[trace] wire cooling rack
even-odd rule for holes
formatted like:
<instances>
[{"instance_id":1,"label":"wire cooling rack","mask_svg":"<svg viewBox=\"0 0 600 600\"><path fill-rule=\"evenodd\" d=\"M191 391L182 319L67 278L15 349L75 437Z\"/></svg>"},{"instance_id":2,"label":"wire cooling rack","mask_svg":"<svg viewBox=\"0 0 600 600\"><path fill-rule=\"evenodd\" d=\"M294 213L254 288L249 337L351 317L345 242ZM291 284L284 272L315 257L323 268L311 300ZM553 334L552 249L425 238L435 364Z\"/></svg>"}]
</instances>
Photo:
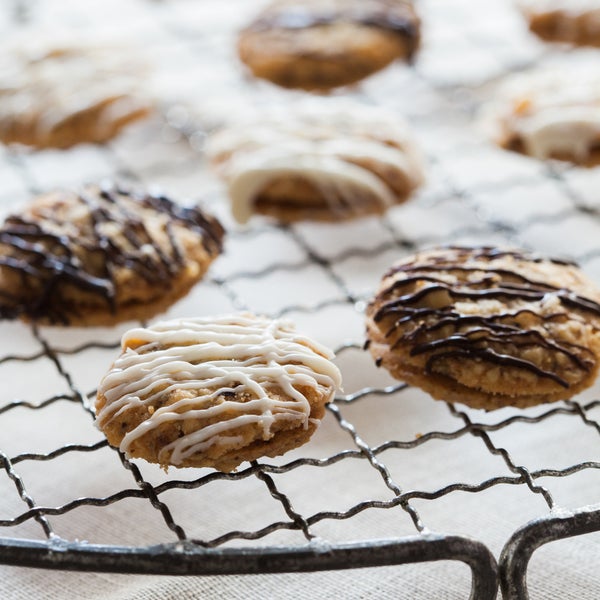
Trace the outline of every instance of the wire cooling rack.
<instances>
[{"instance_id":1,"label":"wire cooling rack","mask_svg":"<svg viewBox=\"0 0 600 600\"><path fill-rule=\"evenodd\" d=\"M232 223L221 185L205 166L201 147L207 131L233 106L297 100L299 96L246 78L232 52L234 31L258 6L234 1L225 13L219 2L117 2L133 32L128 36L144 41L164 69L161 89L168 92L164 117L134 128L106 147L80 147L68 152L5 150L0 159L0 207L5 211L34 192L108 176L134 184L154 185L204 203L228 228L226 253L191 294L168 312L169 317L247 309L296 321L299 328L335 349L345 384L310 443L279 458L253 462L228 475L201 468L163 471L142 461L130 461L109 446L92 423L95 386L117 354L123 327L108 329L60 329L0 321L0 563L33 567L133 573L208 574L297 572L434 562L459 561L471 567L471 599L495 598L499 581L505 598L522 598L551 575L528 569L534 551L550 542L600 531L600 394L598 387L570 401L520 411L505 409L487 414L456 404L438 402L378 371L363 348L362 311L381 274L393 260L427 245L449 243L510 243L577 260L597 280L600 275L600 204L596 191L600 173L555 163L543 164L493 148L472 127L473 114L496 79L565 50L550 50L534 41L507 2L421 1L420 8L426 25L424 46L415 67L396 65L345 94L407 115L428 159L428 183L416 198L383 216L350 223L283 226L259 219L243 230ZM103 14L82 14L75 2L16 2L4 25L54 23L102 28ZM196 102L175 104L188 93ZM566 571L559 576L576 587Z\"/></svg>"}]
</instances>

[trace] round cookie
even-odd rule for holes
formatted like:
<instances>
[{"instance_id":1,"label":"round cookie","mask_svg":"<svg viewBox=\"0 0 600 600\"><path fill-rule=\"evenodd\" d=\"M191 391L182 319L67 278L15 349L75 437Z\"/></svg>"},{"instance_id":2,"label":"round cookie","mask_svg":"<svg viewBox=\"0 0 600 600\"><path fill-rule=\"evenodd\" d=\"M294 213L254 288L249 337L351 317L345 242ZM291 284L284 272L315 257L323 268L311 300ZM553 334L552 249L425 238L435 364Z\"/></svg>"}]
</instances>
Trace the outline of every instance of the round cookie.
<instances>
[{"instance_id":1,"label":"round cookie","mask_svg":"<svg viewBox=\"0 0 600 600\"><path fill-rule=\"evenodd\" d=\"M308 441L324 415L325 407L341 384L341 377L331 351L296 332L293 324L286 320L275 320L244 313L217 317L166 321L149 327L130 330L122 338L123 352L100 383L96 401L97 423L112 446L117 447L129 457L142 458L165 467L211 467L228 473L241 463L265 456L275 457Z\"/></svg>"},{"instance_id":2,"label":"round cookie","mask_svg":"<svg viewBox=\"0 0 600 600\"><path fill-rule=\"evenodd\" d=\"M311 102L297 106L294 110L265 112L256 119L235 123L215 133L207 142L206 151L215 168L227 183L234 218L241 223L247 222L253 213L270 216L285 222L304 220L336 221L385 212L389 208L406 200L423 180L422 160L406 124L388 112L377 108L342 102Z\"/></svg>"},{"instance_id":3,"label":"round cookie","mask_svg":"<svg viewBox=\"0 0 600 600\"><path fill-rule=\"evenodd\" d=\"M131 319L147 319L164 310L181 297L203 276L210 264L221 252L224 230L218 221L198 208L184 208L165 196L108 185L90 185L79 191L58 191L36 197L19 213L8 216L0 228L0 318L18 317L43 323L78 325L108 325Z\"/></svg>"},{"instance_id":4,"label":"round cookie","mask_svg":"<svg viewBox=\"0 0 600 600\"><path fill-rule=\"evenodd\" d=\"M284 87L311 90L324 90L353 83L385 67L397 59L411 60L419 44L420 22L411 2L406 0L280 0L271 4L240 32L238 40L238 53L240 58L250 69L254 76L265 79Z\"/></svg>"},{"instance_id":5,"label":"round cookie","mask_svg":"<svg viewBox=\"0 0 600 600\"><path fill-rule=\"evenodd\" d=\"M530 30L545 41L556 42L562 42L584 46L600 46L600 0L520 0L519 4L521 9L528 21Z\"/></svg>"},{"instance_id":6,"label":"round cookie","mask_svg":"<svg viewBox=\"0 0 600 600\"><path fill-rule=\"evenodd\" d=\"M482 112L482 125L487 134L501 147L529 155L539 159L556 159L568 161L584 166L600 165L600 74L597 68L597 57L584 53L571 60L516 75L506 80L494 94L494 100L489 102Z\"/></svg>"},{"instance_id":7,"label":"round cookie","mask_svg":"<svg viewBox=\"0 0 600 600\"><path fill-rule=\"evenodd\" d=\"M122 48L59 43L51 40L27 40L4 49L0 63L0 140L6 144L16 143L42 148L67 148L82 142L101 143L113 138L128 124L147 116L152 110L151 102L140 93L140 80L144 67Z\"/></svg>"},{"instance_id":8,"label":"round cookie","mask_svg":"<svg viewBox=\"0 0 600 600\"><path fill-rule=\"evenodd\" d=\"M526 252L513 249L448 247L424 251L397 262L384 276L379 289L367 309L367 345L377 364L384 366L394 377L421 388L437 399L463 403L475 408L494 409L508 406L523 407L567 399L594 383L600 360L600 290L573 264L542 258Z\"/></svg>"}]
</instances>

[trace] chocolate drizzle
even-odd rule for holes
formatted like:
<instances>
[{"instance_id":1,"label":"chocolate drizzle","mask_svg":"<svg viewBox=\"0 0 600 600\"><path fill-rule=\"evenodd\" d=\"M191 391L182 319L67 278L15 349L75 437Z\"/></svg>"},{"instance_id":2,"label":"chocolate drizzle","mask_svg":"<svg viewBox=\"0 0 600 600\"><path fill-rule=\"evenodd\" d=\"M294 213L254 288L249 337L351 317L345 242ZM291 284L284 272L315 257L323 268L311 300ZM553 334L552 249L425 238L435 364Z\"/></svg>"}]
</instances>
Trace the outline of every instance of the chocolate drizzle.
<instances>
[{"instance_id":1,"label":"chocolate drizzle","mask_svg":"<svg viewBox=\"0 0 600 600\"><path fill-rule=\"evenodd\" d=\"M14 289L0 291L0 317L13 318L22 314L33 320L39 319L65 324L70 321L69 314L76 314L77 308L64 289L74 289L102 298L112 313L116 312L119 292L116 274L118 268L127 268L151 285L168 287L168 283L183 267L185 256L172 229L176 223L195 233L210 257L221 253L224 230L217 220L204 214L199 208L183 208L164 196L131 191L115 186L87 187L78 194L64 195L56 194L54 199L41 208L34 205L22 215L10 215L0 229L0 242L2 249L0 268L19 277ZM156 227L150 224L153 214L161 218L165 241L157 239ZM77 223L69 222L77 214ZM81 204L84 210L76 209Z\"/></svg>"},{"instance_id":2,"label":"chocolate drizzle","mask_svg":"<svg viewBox=\"0 0 600 600\"><path fill-rule=\"evenodd\" d=\"M468 359L528 371L541 378L551 380L564 388L570 388L570 382L556 372L557 363L570 365L566 370L587 373L595 366L596 359L589 349L560 338L552 331L553 327L575 319L584 324L600 318L600 303L563 288L526 277L527 264L549 262L560 268L574 267L573 263L560 260L545 259L522 252L488 247L474 248L451 247L416 257L412 260L392 267L383 279L391 279L369 306L369 312L392 350L401 346L410 347L410 357L424 356L424 369L428 374L447 372L448 362L454 359ZM485 314L461 314L457 307L458 302L477 303L488 300L498 300L506 304L506 310L496 313L497 307ZM554 296L565 310L543 310L540 304Z\"/></svg>"},{"instance_id":3,"label":"chocolate drizzle","mask_svg":"<svg viewBox=\"0 0 600 600\"><path fill-rule=\"evenodd\" d=\"M338 6L327 8L320 7L317 3L310 5L300 2L293 3L287 2L270 6L245 31L265 31L275 29L297 30L343 22L347 22L380 28L399 34L409 42L409 57L416 51L419 41L419 20L410 1L406 0L361 0L354 2L347 2Z\"/></svg>"}]
</instances>

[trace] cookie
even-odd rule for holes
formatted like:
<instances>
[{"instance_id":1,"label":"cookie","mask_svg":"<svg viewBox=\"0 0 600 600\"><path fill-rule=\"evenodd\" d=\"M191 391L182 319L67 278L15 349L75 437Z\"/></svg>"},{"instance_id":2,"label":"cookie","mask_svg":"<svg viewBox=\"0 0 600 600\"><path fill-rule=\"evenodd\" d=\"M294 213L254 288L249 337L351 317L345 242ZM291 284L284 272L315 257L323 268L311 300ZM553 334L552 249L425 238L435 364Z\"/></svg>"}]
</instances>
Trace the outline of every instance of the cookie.
<instances>
[{"instance_id":1,"label":"cookie","mask_svg":"<svg viewBox=\"0 0 600 600\"><path fill-rule=\"evenodd\" d=\"M210 264L221 253L224 230L218 221L198 208L184 208L165 196L108 185L89 185L78 191L58 191L36 197L19 213L8 216L0 228L0 318L19 317L37 322L67 325L108 325L132 319L147 319L164 310L188 292L202 277Z\"/></svg>"},{"instance_id":2,"label":"cookie","mask_svg":"<svg viewBox=\"0 0 600 600\"><path fill-rule=\"evenodd\" d=\"M520 7L528 22L530 30L542 39L551 42L561 42L584 46L600 46L600 2L596 0L521 0Z\"/></svg>"},{"instance_id":3,"label":"cookie","mask_svg":"<svg viewBox=\"0 0 600 600\"><path fill-rule=\"evenodd\" d=\"M97 423L111 445L118 448L129 457L140 458L168 467L211 467L228 473L244 461L251 461L263 456L275 457L308 441L324 415L325 407L341 384L340 372L333 363L331 351L296 332L292 322L245 314L165 321L148 328L132 329L122 337L123 352L100 383L96 401Z\"/></svg>"},{"instance_id":4,"label":"cookie","mask_svg":"<svg viewBox=\"0 0 600 600\"><path fill-rule=\"evenodd\" d=\"M285 222L304 220L336 221L374 214L381 214L394 205L404 202L423 181L423 167L421 157L406 124L396 116L377 108L341 102L316 102L297 106L295 110L265 112L256 119L235 123L215 133L207 142L206 151L213 165L227 183L234 218L241 223L247 222L253 213L270 216Z\"/></svg>"},{"instance_id":5,"label":"cookie","mask_svg":"<svg viewBox=\"0 0 600 600\"><path fill-rule=\"evenodd\" d=\"M421 252L402 260L389 269L383 278L379 289L367 309L367 345L377 364L382 365L396 378L421 388L437 399L464 403L474 408L493 409L509 406L522 407L568 399L593 383L597 375L600 357L600 289L573 264L539 257L524 251L486 247L445 247Z\"/></svg>"},{"instance_id":6,"label":"cookie","mask_svg":"<svg viewBox=\"0 0 600 600\"><path fill-rule=\"evenodd\" d=\"M132 58L131 53L118 48L56 43L52 41L29 40L4 51L0 60L0 141L6 144L18 143L39 148L67 148L82 142L100 143L111 139L130 123L146 117L152 110L151 102L139 91L141 74L144 70L139 61Z\"/></svg>"},{"instance_id":7,"label":"cookie","mask_svg":"<svg viewBox=\"0 0 600 600\"><path fill-rule=\"evenodd\" d=\"M240 32L238 40L238 53L242 62L249 67L254 76L265 79L284 87L311 90L325 90L354 83L382 69L397 59L411 60L418 47L420 36L420 21L410 0L280 0L268 6L256 19Z\"/></svg>"},{"instance_id":8,"label":"cookie","mask_svg":"<svg viewBox=\"0 0 600 600\"><path fill-rule=\"evenodd\" d=\"M494 94L494 99L483 109L481 121L484 131L501 147L529 155L538 159L559 159L585 166L600 165L600 75L596 66L597 58L585 54L564 63L559 63L514 76L505 81Z\"/></svg>"}]
</instances>

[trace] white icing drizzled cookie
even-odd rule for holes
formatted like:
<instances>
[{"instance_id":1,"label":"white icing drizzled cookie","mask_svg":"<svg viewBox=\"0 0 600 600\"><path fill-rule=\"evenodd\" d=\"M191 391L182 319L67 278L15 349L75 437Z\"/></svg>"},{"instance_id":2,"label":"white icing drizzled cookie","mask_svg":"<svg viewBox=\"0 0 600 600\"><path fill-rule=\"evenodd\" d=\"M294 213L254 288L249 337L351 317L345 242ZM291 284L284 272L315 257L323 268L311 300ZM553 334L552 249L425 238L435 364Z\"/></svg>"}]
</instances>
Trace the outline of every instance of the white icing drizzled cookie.
<instances>
[{"instance_id":1,"label":"white icing drizzled cookie","mask_svg":"<svg viewBox=\"0 0 600 600\"><path fill-rule=\"evenodd\" d=\"M245 313L239 315L166 321L147 328L132 329L122 337L123 352L100 383L96 405L98 426L106 433L109 442L130 457L138 457L167 466L211 466L224 471L231 470L244 460L252 460L260 456L276 456L308 440L324 414L324 404L331 400L341 381L340 372L332 362L333 352L297 333L289 320L274 320Z\"/></svg>"},{"instance_id":2,"label":"white icing drizzled cookie","mask_svg":"<svg viewBox=\"0 0 600 600\"><path fill-rule=\"evenodd\" d=\"M423 180L423 170L421 158L406 124L395 115L376 108L341 102L300 104L295 110L269 112L251 120L232 124L213 135L207 145L208 155L228 184L233 216L243 224L256 212L288 221L303 219L336 220L374 213L382 213L391 206L404 201Z\"/></svg>"},{"instance_id":3,"label":"white icing drizzled cookie","mask_svg":"<svg viewBox=\"0 0 600 600\"><path fill-rule=\"evenodd\" d=\"M540 159L560 158L579 163L595 162L594 155L600 145L600 73L592 60L580 57L566 64L551 65L536 71L519 74L506 81L495 94L495 98L486 108L484 115L485 125L496 142L503 147L520 151Z\"/></svg>"},{"instance_id":4,"label":"white icing drizzled cookie","mask_svg":"<svg viewBox=\"0 0 600 600\"><path fill-rule=\"evenodd\" d=\"M103 142L113 137L128 123L146 116L151 111L151 103L140 90L142 75L146 69L146 64L124 47L96 45L79 40L60 41L56 36L41 36L33 40L16 37L4 49L0 59L0 140L6 143L19 143L39 147L54 147L65 148L81 142Z\"/></svg>"}]
</instances>

